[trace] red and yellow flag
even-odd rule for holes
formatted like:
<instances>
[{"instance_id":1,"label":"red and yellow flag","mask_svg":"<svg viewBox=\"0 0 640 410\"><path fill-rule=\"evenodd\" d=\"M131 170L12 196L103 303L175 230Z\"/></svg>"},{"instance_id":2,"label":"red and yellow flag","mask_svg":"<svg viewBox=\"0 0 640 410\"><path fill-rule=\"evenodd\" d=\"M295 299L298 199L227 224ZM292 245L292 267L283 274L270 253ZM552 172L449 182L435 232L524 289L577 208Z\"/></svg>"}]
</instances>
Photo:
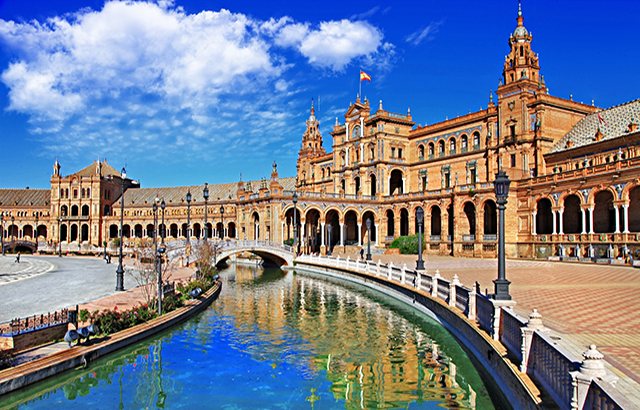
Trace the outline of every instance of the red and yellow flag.
<instances>
[{"instance_id":1,"label":"red and yellow flag","mask_svg":"<svg viewBox=\"0 0 640 410\"><path fill-rule=\"evenodd\" d=\"M365 71L360 71L360 81L365 81L365 80L370 82L371 80L371 76L364 72Z\"/></svg>"}]
</instances>

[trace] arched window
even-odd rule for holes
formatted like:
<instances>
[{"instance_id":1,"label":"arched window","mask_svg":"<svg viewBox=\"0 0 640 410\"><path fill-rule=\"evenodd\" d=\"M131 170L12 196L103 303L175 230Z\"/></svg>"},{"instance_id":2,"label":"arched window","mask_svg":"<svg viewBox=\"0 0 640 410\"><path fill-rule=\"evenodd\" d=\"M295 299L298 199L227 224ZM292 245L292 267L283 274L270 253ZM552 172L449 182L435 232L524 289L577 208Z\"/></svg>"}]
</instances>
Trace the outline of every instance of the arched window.
<instances>
[{"instance_id":1,"label":"arched window","mask_svg":"<svg viewBox=\"0 0 640 410\"><path fill-rule=\"evenodd\" d=\"M431 142L430 144L429 142L428 151L429 157L432 158L434 154L435 150L435 148L433 142Z\"/></svg>"},{"instance_id":2,"label":"arched window","mask_svg":"<svg viewBox=\"0 0 640 410\"><path fill-rule=\"evenodd\" d=\"M424 149L424 145L419 145L418 149L419 151L419 155L420 159L424 159L424 153L425 155Z\"/></svg>"},{"instance_id":3,"label":"arched window","mask_svg":"<svg viewBox=\"0 0 640 410\"><path fill-rule=\"evenodd\" d=\"M456 140L453 138L451 138L449 142L450 144L450 154L455 154L456 152Z\"/></svg>"},{"instance_id":4,"label":"arched window","mask_svg":"<svg viewBox=\"0 0 640 410\"><path fill-rule=\"evenodd\" d=\"M468 138L466 135L462 135L461 138L461 152L466 152L468 147Z\"/></svg>"},{"instance_id":5,"label":"arched window","mask_svg":"<svg viewBox=\"0 0 640 410\"><path fill-rule=\"evenodd\" d=\"M440 140L439 143L439 154L440 156L444 155L445 151L445 144L444 140Z\"/></svg>"},{"instance_id":6,"label":"arched window","mask_svg":"<svg viewBox=\"0 0 640 410\"><path fill-rule=\"evenodd\" d=\"M477 132L476 131L473 135L473 141L474 149L478 149L480 145L480 134Z\"/></svg>"}]
</instances>

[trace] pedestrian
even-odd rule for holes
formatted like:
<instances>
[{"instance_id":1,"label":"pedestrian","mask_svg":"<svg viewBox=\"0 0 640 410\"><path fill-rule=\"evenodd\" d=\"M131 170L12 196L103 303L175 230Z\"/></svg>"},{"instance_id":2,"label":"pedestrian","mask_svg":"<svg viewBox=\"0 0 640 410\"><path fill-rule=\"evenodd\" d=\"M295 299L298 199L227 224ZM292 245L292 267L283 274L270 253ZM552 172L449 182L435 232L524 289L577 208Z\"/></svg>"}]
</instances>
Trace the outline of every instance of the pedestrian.
<instances>
[{"instance_id":1,"label":"pedestrian","mask_svg":"<svg viewBox=\"0 0 640 410\"><path fill-rule=\"evenodd\" d=\"M360 253L361 260L364 260L364 250L362 247Z\"/></svg>"},{"instance_id":2,"label":"pedestrian","mask_svg":"<svg viewBox=\"0 0 640 410\"><path fill-rule=\"evenodd\" d=\"M18 252L16 256L16 259L14 263L20 263L20 252Z\"/></svg>"}]
</instances>

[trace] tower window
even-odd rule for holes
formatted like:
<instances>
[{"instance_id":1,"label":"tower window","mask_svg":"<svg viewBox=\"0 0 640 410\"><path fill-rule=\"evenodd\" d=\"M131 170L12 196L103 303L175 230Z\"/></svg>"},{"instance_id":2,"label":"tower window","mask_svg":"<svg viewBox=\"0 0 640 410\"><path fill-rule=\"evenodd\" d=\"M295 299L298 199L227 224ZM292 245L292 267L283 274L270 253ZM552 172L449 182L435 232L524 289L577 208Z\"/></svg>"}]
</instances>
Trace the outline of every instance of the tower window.
<instances>
[{"instance_id":1,"label":"tower window","mask_svg":"<svg viewBox=\"0 0 640 410\"><path fill-rule=\"evenodd\" d=\"M400 147L398 150L398 157L401 158L402 158L402 150Z\"/></svg>"},{"instance_id":2,"label":"tower window","mask_svg":"<svg viewBox=\"0 0 640 410\"><path fill-rule=\"evenodd\" d=\"M524 51L523 46L520 46L520 56L523 57L524 55Z\"/></svg>"},{"instance_id":3,"label":"tower window","mask_svg":"<svg viewBox=\"0 0 640 410\"><path fill-rule=\"evenodd\" d=\"M510 128L511 138L514 142L516 138L516 127L515 125L511 125Z\"/></svg>"},{"instance_id":4,"label":"tower window","mask_svg":"<svg viewBox=\"0 0 640 410\"><path fill-rule=\"evenodd\" d=\"M516 156L515 154L511 154L510 159L511 165L509 166L513 167L516 167Z\"/></svg>"}]
</instances>

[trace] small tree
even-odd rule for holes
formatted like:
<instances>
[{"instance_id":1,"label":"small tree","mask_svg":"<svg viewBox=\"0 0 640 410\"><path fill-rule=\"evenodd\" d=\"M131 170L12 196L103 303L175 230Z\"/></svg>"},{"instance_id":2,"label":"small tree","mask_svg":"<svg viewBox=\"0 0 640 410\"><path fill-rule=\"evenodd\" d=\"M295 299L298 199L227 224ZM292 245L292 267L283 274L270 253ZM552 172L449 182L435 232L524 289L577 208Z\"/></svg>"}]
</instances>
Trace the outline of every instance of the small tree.
<instances>
[{"instance_id":1,"label":"small tree","mask_svg":"<svg viewBox=\"0 0 640 410\"><path fill-rule=\"evenodd\" d=\"M130 272L142 290L148 305L149 305L156 294L158 285L157 259L155 254L155 250L152 243L140 243L135 250L136 255L135 268ZM175 267L172 263L163 263L162 268L162 277L161 279L163 283L169 280Z\"/></svg>"}]
</instances>

